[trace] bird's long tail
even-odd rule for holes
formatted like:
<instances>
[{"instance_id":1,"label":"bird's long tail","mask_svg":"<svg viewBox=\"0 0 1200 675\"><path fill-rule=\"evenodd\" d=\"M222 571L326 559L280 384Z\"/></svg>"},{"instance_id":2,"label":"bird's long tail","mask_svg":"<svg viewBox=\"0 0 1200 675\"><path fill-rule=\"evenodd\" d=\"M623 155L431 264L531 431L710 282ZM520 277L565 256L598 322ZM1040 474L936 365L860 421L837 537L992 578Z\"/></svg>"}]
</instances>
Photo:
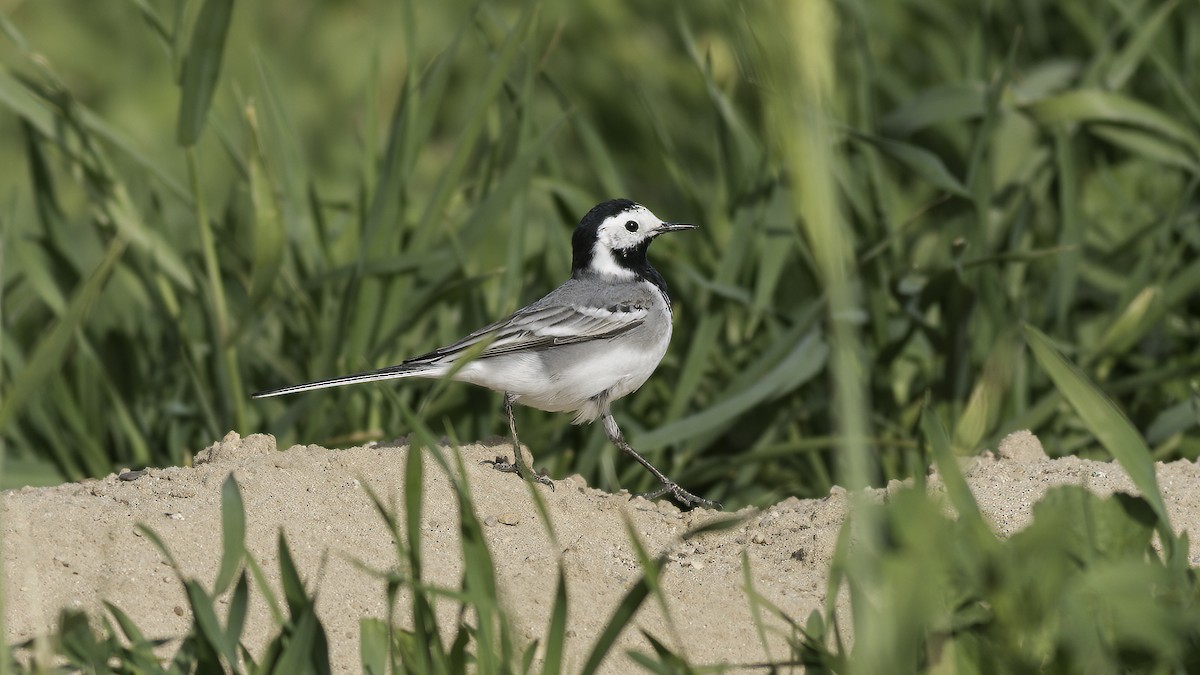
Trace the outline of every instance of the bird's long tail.
<instances>
[{"instance_id":1,"label":"bird's long tail","mask_svg":"<svg viewBox=\"0 0 1200 675\"><path fill-rule=\"evenodd\" d=\"M320 389L336 387L360 383L412 377L437 377L443 372L445 368L432 367L428 364L406 363L376 370L315 381L257 392L251 395L255 399L279 396Z\"/></svg>"}]
</instances>

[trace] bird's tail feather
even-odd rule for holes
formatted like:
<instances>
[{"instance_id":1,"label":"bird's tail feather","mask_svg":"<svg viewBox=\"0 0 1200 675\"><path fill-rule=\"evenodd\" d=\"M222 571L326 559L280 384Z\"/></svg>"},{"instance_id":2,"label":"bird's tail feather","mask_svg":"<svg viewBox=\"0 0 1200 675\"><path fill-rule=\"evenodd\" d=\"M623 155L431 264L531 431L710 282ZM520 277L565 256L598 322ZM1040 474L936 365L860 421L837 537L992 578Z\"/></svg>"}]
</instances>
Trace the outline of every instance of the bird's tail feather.
<instances>
[{"instance_id":1,"label":"bird's tail feather","mask_svg":"<svg viewBox=\"0 0 1200 675\"><path fill-rule=\"evenodd\" d=\"M320 389L336 387L360 383L412 377L438 377L444 369L433 367L423 364L402 364L371 371L331 378L257 392L251 395L255 399L279 396Z\"/></svg>"}]
</instances>

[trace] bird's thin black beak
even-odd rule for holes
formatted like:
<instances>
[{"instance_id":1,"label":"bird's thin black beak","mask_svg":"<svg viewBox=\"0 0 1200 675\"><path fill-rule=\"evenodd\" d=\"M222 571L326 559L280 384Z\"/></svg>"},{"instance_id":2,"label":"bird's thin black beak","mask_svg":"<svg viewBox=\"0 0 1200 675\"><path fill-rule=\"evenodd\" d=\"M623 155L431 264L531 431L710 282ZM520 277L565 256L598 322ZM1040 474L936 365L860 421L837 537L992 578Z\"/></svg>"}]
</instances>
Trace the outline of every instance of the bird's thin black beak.
<instances>
[{"instance_id":1,"label":"bird's thin black beak","mask_svg":"<svg viewBox=\"0 0 1200 675\"><path fill-rule=\"evenodd\" d=\"M656 234L668 232L688 230L696 229L698 227L694 224L688 223L675 223L663 222L656 230Z\"/></svg>"}]
</instances>

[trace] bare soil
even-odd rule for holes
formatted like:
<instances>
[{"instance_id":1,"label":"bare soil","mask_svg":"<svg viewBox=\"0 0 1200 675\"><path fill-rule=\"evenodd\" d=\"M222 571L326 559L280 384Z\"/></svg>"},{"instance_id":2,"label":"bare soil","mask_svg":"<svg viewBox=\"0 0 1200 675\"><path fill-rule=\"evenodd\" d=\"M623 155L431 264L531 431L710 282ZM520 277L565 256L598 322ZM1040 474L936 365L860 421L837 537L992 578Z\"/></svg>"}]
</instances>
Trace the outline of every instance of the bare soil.
<instances>
[{"instance_id":1,"label":"bare soil","mask_svg":"<svg viewBox=\"0 0 1200 675\"><path fill-rule=\"evenodd\" d=\"M336 450L300 445L277 453L273 436L230 434L197 457L197 466L151 469L135 480L120 480L117 474L81 483L6 492L3 496L4 603L5 639L11 644L53 631L62 607L78 607L100 617L105 599L125 610L148 637L170 638L185 634L192 620L177 574L196 577L211 587L221 555L220 490L231 471L241 486L247 513L247 547L278 589L277 535L282 527L308 588L318 590L318 610L328 633L336 673L359 672L359 618L386 616L384 584L362 568L386 569L398 563L394 543L363 489L364 481L385 498L401 504L407 447L400 443ZM690 528L730 514L704 509L682 512L665 499L655 503L590 489L578 475L555 481L554 492L541 486L558 540L554 545L523 482L479 463L511 450L505 443L467 445L460 449L475 503L496 563L500 592L517 636L530 641L545 636L560 558L566 569L569 598L567 672L577 671L621 597L642 573L627 533L627 522L652 554L671 553L662 582L673 622L649 599L606 663L608 673L634 670L625 649L650 650L638 627L698 664L743 664L785 656L782 639L772 635L765 650L752 622L743 582L742 553L746 552L757 590L800 622L824 603L826 573L849 500L840 487L823 499L787 499L766 509L744 509L742 525L683 544L678 537ZM1035 436L1023 431L1006 438L997 451L963 463L982 511L1004 536L1028 524L1032 505L1053 485L1081 484L1100 494L1136 491L1119 465L1073 458L1048 459ZM433 583L457 588L461 572L457 509L449 480L428 456L425 461L423 550L426 576ZM1156 467L1172 523L1178 530L1200 530L1200 465L1181 461ZM252 651L259 652L274 629L265 602L254 594L244 641ZM150 541L134 528L144 522L164 539L182 569L171 568ZM454 607L439 607L443 625L454 625ZM408 603L401 597L398 614L404 621ZM1193 544L1191 561L1200 565L1200 550ZM929 489L940 492L940 482L933 476Z\"/></svg>"}]
</instances>

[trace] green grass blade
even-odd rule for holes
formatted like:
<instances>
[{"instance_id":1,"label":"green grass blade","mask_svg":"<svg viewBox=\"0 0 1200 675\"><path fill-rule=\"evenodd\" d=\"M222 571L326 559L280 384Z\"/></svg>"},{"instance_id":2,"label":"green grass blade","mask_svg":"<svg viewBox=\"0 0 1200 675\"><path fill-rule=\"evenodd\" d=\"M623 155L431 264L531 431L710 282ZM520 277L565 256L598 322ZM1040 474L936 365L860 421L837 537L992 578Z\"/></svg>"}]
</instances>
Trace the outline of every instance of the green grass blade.
<instances>
[{"instance_id":1,"label":"green grass blade","mask_svg":"<svg viewBox=\"0 0 1200 675\"><path fill-rule=\"evenodd\" d=\"M631 543L638 561L639 566L643 571L643 576L662 613L666 627L677 645L684 642L672 615L665 595L659 582L659 578L665 558L652 559L639 537L636 528L627 516L624 520L627 537Z\"/></svg>"},{"instance_id":2,"label":"green grass blade","mask_svg":"<svg viewBox=\"0 0 1200 675\"><path fill-rule=\"evenodd\" d=\"M1124 414L1081 370L1063 356L1042 332L1027 323L1023 327L1026 340L1038 362L1083 421L1086 427L1120 464L1144 498L1150 505L1158 518L1157 529L1169 554L1176 540L1157 481L1152 455L1143 438Z\"/></svg>"},{"instance_id":3,"label":"green grass blade","mask_svg":"<svg viewBox=\"0 0 1200 675\"><path fill-rule=\"evenodd\" d=\"M1159 109L1146 103L1118 93L1087 89L1069 92L1037 101L1029 105L1027 109L1040 123L1048 125L1081 122L1105 122L1125 124L1143 128L1184 144L1194 153L1200 151L1200 137L1190 129Z\"/></svg>"},{"instance_id":4,"label":"green grass blade","mask_svg":"<svg viewBox=\"0 0 1200 675\"><path fill-rule=\"evenodd\" d=\"M516 658L513 641L507 621L496 600L498 596L495 561L487 545L482 524L477 517L461 452L454 452L454 458L458 475L456 494L459 503L460 533L464 566L464 580L463 589L476 614L476 657L482 670L502 670ZM527 483L527 487L532 490L534 485Z\"/></svg>"},{"instance_id":5,"label":"green grass blade","mask_svg":"<svg viewBox=\"0 0 1200 675\"><path fill-rule=\"evenodd\" d=\"M182 183L161 164L136 147L134 141L112 126L97 114L78 101L72 103L77 109L78 120L83 127L97 136L107 141L109 145L120 151L153 176L173 195L187 205L191 204L191 197Z\"/></svg>"},{"instance_id":6,"label":"green grass blade","mask_svg":"<svg viewBox=\"0 0 1200 675\"><path fill-rule=\"evenodd\" d=\"M948 122L976 118L983 115L985 106L986 87L980 82L967 82L941 85L923 91L886 115L880 122L880 126L889 134L900 136L906 136L923 129Z\"/></svg>"},{"instance_id":7,"label":"green grass blade","mask_svg":"<svg viewBox=\"0 0 1200 675\"><path fill-rule=\"evenodd\" d=\"M194 145L202 133L219 77L225 42L233 12L233 0L205 0L198 14L184 62L180 85L182 90L177 127L177 140L180 145L187 147Z\"/></svg>"},{"instance_id":8,"label":"green grass blade","mask_svg":"<svg viewBox=\"0 0 1200 675\"><path fill-rule=\"evenodd\" d=\"M761 596L754 587L753 576L747 550L743 549L740 555L743 573L743 587L746 594L753 624L761 647L768 660L771 660L771 652L766 629L762 614L763 603L759 601Z\"/></svg>"},{"instance_id":9,"label":"green grass blade","mask_svg":"<svg viewBox=\"0 0 1200 675\"><path fill-rule=\"evenodd\" d=\"M6 106L14 113L29 123L43 135L52 139L55 135L57 122L54 112L25 85L22 81L15 77L4 68L0 68L0 103Z\"/></svg>"},{"instance_id":10,"label":"green grass blade","mask_svg":"<svg viewBox=\"0 0 1200 675\"><path fill-rule=\"evenodd\" d=\"M240 429L245 428L245 393L242 383L236 345L231 341L230 316L212 223L209 218L201 185L199 164L195 148L188 148L185 154L194 200L195 223L200 237L205 273L207 277L207 297L209 305L206 309L212 325L212 339L217 344L220 353L216 360L218 378L226 393L225 403L231 409L233 428Z\"/></svg>"},{"instance_id":11,"label":"green grass blade","mask_svg":"<svg viewBox=\"0 0 1200 675\"><path fill-rule=\"evenodd\" d=\"M953 438L955 451L965 454L974 454L987 434L995 425L1000 418L1006 398L1012 384L1013 374L1017 369L1017 354L1020 346L1012 332L1006 332L996 340L985 362L978 380L972 390L966 405L955 427Z\"/></svg>"},{"instance_id":12,"label":"green grass blade","mask_svg":"<svg viewBox=\"0 0 1200 675\"><path fill-rule=\"evenodd\" d=\"M1154 315L1158 313L1162 299L1162 289L1158 286L1147 286L1134 296L1126 306L1116 317L1101 336L1097 344L1091 351L1096 355L1124 353L1132 349L1150 327L1156 324Z\"/></svg>"},{"instance_id":13,"label":"green grass blade","mask_svg":"<svg viewBox=\"0 0 1200 675\"><path fill-rule=\"evenodd\" d=\"M51 327L39 342L27 364L15 377L0 407L0 430L6 429L11 420L28 404L54 372L61 369L73 336L84 324L126 248L126 239L116 238L110 244L104 258L74 293L64 313Z\"/></svg>"},{"instance_id":14,"label":"green grass blade","mask_svg":"<svg viewBox=\"0 0 1200 675\"><path fill-rule=\"evenodd\" d=\"M250 287L250 299L246 306L246 313L259 313L283 267L286 238L282 216L271 169L268 165L254 108L247 110L248 125L254 138L255 149L250 154L250 188L254 212L254 262Z\"/></svg>"},{"instance_id":15,"label":"green grass blade","mask_svg":"<svg viewBox=\"0 0 1200 675\"><path fill-rule=\"evenodd\" d=\"M546 636L542 671L542 675L557 675L561 672L564 647L566 639L566 631L568 607L568 601L564 566L560 561L554 599Z\"/></svg>"},{"instance_id":16,"label":"green grass blade","mask_svg":"<svg viewBox=\"0 0 1200 675\"><path fill-rule=\"evenodd\" d=\"M718 341L723 324L719 315L705 311L709 301L705 296L698 298L689 298L688 309L701 317L693 326L691 341L687 347L686 354L667 409L666 419L673 420L681 417L694 397L719 348ZM719 285L732 285L743 268L750 253L751 237L732 237L721 253L719 265L713 280ZM715 230L723 226L731 226L736 231L752 228L756 214L750 209L742 209L737 212L733 221L707 223L703 225L706 229L711 226Z\"/></svg>"},{"instance_id":17,"label":"green grass blade","mask_svg":"<svg viewBox=\"0 0 1200 675\"><path fill-rule=\"evenodd\" d=\"M538 6L537 2L527 1L495 58L484 84L479 87L467 109L475 111L468 120L466 128L460 133L454 153L439 176L415 230L413 246L428 248L424 244L432 234L439 229L434 224L436 218L440 218L461 179L477 140L484 127L491 102L501 90L510 69L519 53L531 26Z\"/></svg>"},{"instance_id":18,"label":"green grass blade","mask_svg":"<svg viewBox=\"0 0 1200 675\"><path fill-rule=\"evenodd\" d=\"M172 569L178 574L180 570L179 565L164 542L159 535L147 526L139 522L135 528L144 535L156 547Z\"/></svg>"},{"instance_id":19,"label":"green grass blade","mask_svg":"<svg viewBox=\"0 0 1200 675\"><path fill-rule=\"evenodd\" d=\"M389 674L388 661L388 652L389 630L386 622L376 618L361 618L360 623L360 658L363 675L385 675Z\"/></svg>"},{"instance_id":20,"label":"green grass blade","mask_svg":"<svg viewBox=\"0 0 1200 675\"><path fill-rule=\"evenodd\" d=\"M244 504L239 487L232 473L223 482L221 494L222 542L222 555L218 573L214 588L214 595L219 595L225 592L231 585L245 555L245 538L246 526Z\"/></svg>"},{"instance_id":21,"label":"green grass blade","mask_svg":"<svg viewBox=\"0 0 1200 675\"><path fill-rule=\"evenodd\" d=\"M122 237L126 238L134 248L153 258L156 267L183 291L190 292L196 288L190 269L180 253L178 246L172 245L161 232L146 224L138 208L134 203L124 183L116 182L107 187L108 191L101 206Z\"/></svg>"},{"instance_id":22,"label":"green grass blade","mask_svg":"<svg viewBox=\"0 0 1200 675\"><path fill-rule=\"evenodd\" d=\"M922 410L920 422L922 431L929 446L936 466L944 484L951 504L961 519L980 533L990 532L958 463L958 456L954 453L947 430L927 403Z\"/></svg>"},{"instance_id":23,"label":"green grass blade","mask_svg":"<svg viewBox=\"0 0 1200 675\"><path fill-rule=\"evenodd\" d=\"M423 499L424 458L427 452L434 457L438 457L436 440L424 425L418 422L409 409L401 404L406 418L411 422L416 442L410 442L406 466L404 484L405 518L404 543L410 577L413 630L412 635L414 641L422 647L414 652L412 668L417 672L436 672L447 656L434 607L434 599L427 586L421 582L422 565L421 546L422 529L420 524ZM464 557L464 561L470 563L470 558Z\"/></svg>"},{"instance_id":24,"label":"green grass blade","mask_svg":"<svg viewBox=\"0 0 1200 675\"><path fill-rule=\"evenodd\" d=\"M279 602L260 565L255 561L253 556L245 556L245 562L254 580L255 585L262 595L273 620L277 626L283 626L285 619Z\"/></svg>"},{"instance_id":25,"label":"green grass blade","mask_svg":"<svg viewBox=\"0 0 1200 675\"><path fill-rule=\"evenodd\" d=\"M237 672L237 657L235 644L230 643L224 631L222 631L214 610L214 599L207 594L197 581L191 579L183 581L196 624L202 637L214 651L225 659L227 664Z\"/></svg>"},{"instance_id":26,"label":"green grass blade","mask_svg":"<svg viewBox=\"0 0 1200 675\"><path fill-rule=\"evenodd\" d=\"M225 631L228 642L234 645L239 644L245 625L249 603L249 585L247 573L243 569L230 599Z\"/></svg>"},{"instance_id":27,"label":"green grass blade","mask_svg":"<svg viewBox=\"0 0 1200 675\"><path fill-rule=\"evenodd\" d=\"M592 675L598 670L622 631L626 628L651 592L651 588L656 585L666 557L660 555L626 593L610 617L603 630L591 649L583 667L580 671L581 675ZM708 533L719 532L734 528L745 522L745 517L730 517L712 520L683 534L681 540L688 541Z\"/></svg>"},{"instance_id":28,"label":"green grass blade","mask_svg":"<svg viewBox=\"0 0 1200 675\"><path fill-rule=\"evenodd\" d=\"M128 641L135 645L146 642L144 635L130 617L125 612L115 605L107 601L103 601L104 606L112 615Z\"/></svg>"},{"instance_id":29,"label":"green grass blade","mask_svg":"<svg viewBox=\"0 0 1200 675\"><path fill-rule=\"evenodd\" d=\"M596 179L602 187L604 194L613 195L625 195L630 194L623 178L618 170L610 149L606 147L602 138L595 126L585 115L576 114L571 116L572 126L578 136L588 162L596 175Z\"/></svg>"},{"instance_id":30,"label":"green grass blade","mask_svg":"<svg viewBox=\"0 0 1200 675\"><path fill-rule=\"evenodd\" d=\"M313 648L317 639L318 622L314 607L310 606L305 607L299 616L293 617L295 624L295 630L287 639L272 671L272 675L289 675L316 671L313 659Z\"/></svg>"},{"instance_id":31,"label":"green grass blade","mask_svg":"<svg viewBox=\"0 0 1200 675\"><path fill-rule=\"evenodd\" d=\"M104 672L107 668L108 653L98 641L89 624L87 614L78 610L64 610L59 614L58 633L62 656L82 672L95 673Z\"/></svg>"},{"instance_id":32,"label":"green grass blade","mask_svg":"<svg viewBox=\"0 0 1200 675\"><path fill-rule=\"evenodd\" d=\"M439 640L437 629L437 619L433 611L433 604L425 594L416 588L422 579L422 533L421 522L424 484L423 449L417 444L410 444L405 465L404 490L405 516L405 540L408 557L407 562L413 586L413 602L412 606L414 630L417 640L424 644Z\"/></svg>"},{"instance_id":33,"label":"green grass blade","mask_svg":"<svg viewBox=\"0 0 1200 675\"><path fill-rule=\"evenodd\" d=\"M1108 67L1104 80L1107 90L1118 90L1123 88L1142 63L1148 53L1159 42L1161 30L1178 4L1178 0L1169 0L1158 7L1149 18L1141 22L1121 50L1112 60Z\"/></svg>"},{"instance_id":34,"label":"green grass blade","mask_svg":"<svg viewBox=\"0 0 1200 675\"><path fill-rule=\"evenodd\" d=\"M823 371L828 362L829 348L818 329L810 332L797 342L791 352L787 354L759 380L749 387L733 394L692 415L664 425L639 436L638 447L645 451L710 433L734 423L740 415L769 399L788 394Z\"/></svg>"},{"instance_id":35,"label":"green grass blade","mask_svg":"<svg viewBox=\"0 0 1200 675\"><path fill-rule=\"evenodd\" d=\"M292 621L296 622L311 603L288 546L284 532L281 527L278 539L278 550L280 570L280 581Z\"/></svg>"},{"instance_id":36,"label":"green grass blade","mask_svg":"<svg viewBox=\"0 0 1200 675\"><path fill-rule=\"evenodd\" d=\"M1056 331L1060 334L1065 334L1070 313L1076 298L1082 258L1083 225L1079 209L1077 160L1074 147L1075 134L1070 130L1060 127L1053 130L1056 166L1058 170L1058 202L1061 222L1058 245L1065 250L1057 259L1057 273L1055 277L1055 297L1054 314Z\"/></svg>"},{"instance_id":37,"label":"green grass blade","mask_svg":"<svg viewBox=\"0 0 1200 675\"><path fill-rule=\"evenodd\" d=\"M851 132L853 137L874 146L895 160L906 166L916 174L933 185L957 196L970 199L970 194L964 184L949 171L940 157L930 151L915 145L860 132Z\"/></svg>"},{"instance_id":38,"label":"green grass blade","mask_svg":"<svg viewBox=\"0 0 1200 675\"><path fill-rule=\"evenodd\" d=\"M1136 128L1094 123L1089 129L1092 134L1134 155L1157 161L1168 167L1178 168L1194 175L1200 173L1200 167L1195 153L1189 152L1187 148L1167 138Z\"/></svg>"},{"instance_id":39,"label":"green grass blade","mask_svg":"<svg viewBox=\"0 0 1200 675\"><path fill-rule=\"evenodd\" d=\"M626 593L610 617L603 630L590 651L583 667L580 671L581 675L594 675L597 671L621 633L627 627L650 593L650 586L646 575L652 572L648 570ZM657 567L653 572L658 573Z\"/></svg>"}]
</instances>

